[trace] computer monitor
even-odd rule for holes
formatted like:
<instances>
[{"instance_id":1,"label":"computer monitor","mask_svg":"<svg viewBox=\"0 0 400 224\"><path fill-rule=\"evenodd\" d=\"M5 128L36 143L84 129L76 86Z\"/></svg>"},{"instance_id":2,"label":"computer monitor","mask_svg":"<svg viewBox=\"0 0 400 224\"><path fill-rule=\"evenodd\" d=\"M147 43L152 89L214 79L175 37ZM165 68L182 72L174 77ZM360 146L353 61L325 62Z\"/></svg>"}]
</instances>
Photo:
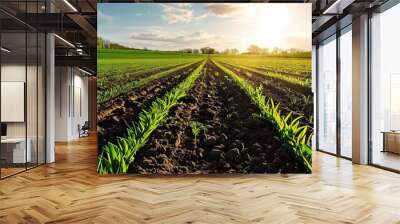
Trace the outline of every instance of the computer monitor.
<instances>
[{"instance_id":1,"label":"computer monitor","mask_svg":"<svg viewBox=\"0 0 400 224\"><path fill-rule=\"evenodd\" d=\"M3 123L1 123L1 137L3 137L7 136L7 124Z\"/></svg>"}]
</instances>

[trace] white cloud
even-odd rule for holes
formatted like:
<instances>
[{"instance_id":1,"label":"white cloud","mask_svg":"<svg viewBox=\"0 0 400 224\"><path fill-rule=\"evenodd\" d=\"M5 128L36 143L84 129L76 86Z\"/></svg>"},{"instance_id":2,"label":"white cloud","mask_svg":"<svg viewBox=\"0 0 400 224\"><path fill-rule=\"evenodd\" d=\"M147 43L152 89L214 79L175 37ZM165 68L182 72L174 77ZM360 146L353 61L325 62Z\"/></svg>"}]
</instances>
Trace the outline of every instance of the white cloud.
<instances>
[{"instance_id":1,"label":"white cloud","mask_svg":"<svg viewBox=\"0 0 400 224\"><path fill-rule=\"evenodd\" d=\"M158 28L153 28L144 30L140 32L136 32L131 35L129 39L130 46L138 48L146 47L150 49L157 50L177 50L187 48L195 48L208 47L206 46L217 48L217 50L223 50L230 47L235 41L231 38L233 37L210 34L206 32L199 31L191 32L173 32ZM220 40L224 40L222 44Z\"/></svg>"},{"instance_id":2,"label":"white cloud","mask_svg":"<svg viewBox=\"0 0 400 224\"><path fill-rule=\"evenodd\" d=\"M190 7L193 5L190 3L176 3L175 5L178 7Z\"/></svg>"},{"instance_id":3,"label":"white cloud","mask_svg":"<svg viewBox=\"0 0 400 224\"><path fill-rule=\"evenodd\" d=\"M198 20L206 18L209 14L204 14L197 16L194 15L194 10L190 7L192 7L192 3L165 3L167 4L162 4L163 9L163 13L162 17L166 22L170 24L181 23L189 23L194 20Z\"/></svg>"},{"instance_id":4,"label":"white cloud","mask_svg":"<svg viewBox=\"0 0 400 224\"><path fill-rule=\"evenodd\" d=\"M176 35L172 34L172 35L166 32L156 32L148 33L150 32L146 32L144 33L140 33L131 35L130 38L136 40L148 41L155 42L164 42L180 44L189 44L193 43L202 44L206 43L219 37L210 35L204 32L181 33Z\"/></svg>"},{"instance_id":5,"label":"white cloud","mask_svg":"<svg viewBox=\"0 0 400 224\"><path fill-rule=\"evenodd\" d=\"M162 4L164 14L162 17L167 23L172 24L180 22L184 23L188 23L192 21L193 17L193 11L188 8L189 7L184 6L180 6L177 4Z\"/></svg>"},{"instance_id":6,"label":"white cloud","mask_svg":"<svg viewBox=\"0 0 400 224\"><path fill-rule=\"evenodd\" d=\"M249 17L254 15L254 14L256 10L256 5L250 4L243 4L223 3L210 3L205 6L205 10L214 15L218 17L225 17L241 19L241 20Z\"/></svg>"}]
</instances>

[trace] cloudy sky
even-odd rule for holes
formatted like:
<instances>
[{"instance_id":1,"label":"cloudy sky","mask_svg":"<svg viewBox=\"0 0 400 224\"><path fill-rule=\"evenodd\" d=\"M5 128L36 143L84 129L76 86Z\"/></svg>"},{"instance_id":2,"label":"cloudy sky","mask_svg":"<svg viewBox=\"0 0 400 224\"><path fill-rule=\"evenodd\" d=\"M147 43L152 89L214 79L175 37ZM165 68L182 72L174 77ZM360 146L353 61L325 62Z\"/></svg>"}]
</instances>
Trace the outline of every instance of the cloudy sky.
<instances>
[{"instance_id":1,"label":"cloudy sky","mask_svg":"<svg viewBox=\"0 0 400 224\"><path fill-rule=\"evenodd\" d=\"M207 46L215 48L220 51L229 48L236 48L244 52L251 43L259 46L268 48L277 47L286 49L291 48L297 48L307 50L311 50L311 4L294 4L232 3L185 3L171 4L149 3L103 3L98 5L98 35L103 38L132 47L159 50L177 50L185 48L199 48Z\"/></svg>"}]
</instances>

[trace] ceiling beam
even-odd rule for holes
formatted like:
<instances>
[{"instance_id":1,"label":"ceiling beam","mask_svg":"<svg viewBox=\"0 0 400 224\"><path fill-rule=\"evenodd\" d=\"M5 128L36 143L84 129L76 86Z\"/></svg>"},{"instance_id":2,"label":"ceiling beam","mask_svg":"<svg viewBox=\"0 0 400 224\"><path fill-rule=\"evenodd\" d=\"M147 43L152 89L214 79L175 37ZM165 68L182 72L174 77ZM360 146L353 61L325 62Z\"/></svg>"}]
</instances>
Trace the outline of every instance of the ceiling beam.
<instances>
[{"instance_id":1,"label":"ceiling beam","mask_svg":"<svg viewBox=\"0 0 400 224\"><path fill-rule=\"evenodd\" d=\"M87 56L55 56L55 65L58 66L65 66L82 67L86 67L90 69L91 71L95 71L97 70L96 67L97 64L96 59L95 57Z\"/></svg>"},{"instance_id":2,"label":"ceiling beam","mask_svg":"<svg viewBox=\"0 0 400 224\"><path fill-rule=\"evenodd\" d=\"M354 0L336 0L331 4L324 10L323 14L334 14L332 15L338 14L342 14L345 9L354 2L356 1Z\"/></svg>"}]
</instances>

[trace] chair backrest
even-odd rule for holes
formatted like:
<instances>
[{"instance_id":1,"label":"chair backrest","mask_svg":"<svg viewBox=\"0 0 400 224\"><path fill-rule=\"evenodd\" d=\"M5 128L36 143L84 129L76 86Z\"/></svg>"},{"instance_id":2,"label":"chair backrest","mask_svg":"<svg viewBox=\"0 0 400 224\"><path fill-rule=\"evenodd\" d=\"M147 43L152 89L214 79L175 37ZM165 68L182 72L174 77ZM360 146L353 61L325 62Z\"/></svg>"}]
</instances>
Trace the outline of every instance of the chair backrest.
<instances>
[{"instance_id":1,"label":"chair backrest","mask_svg":"<svg viewBox=\"0 0 400 224\"><path fill-rule=\"evenodd\" d=\"M85 121L84 126L83 124L82 129L89 129L90 128L89 121Z\"/></svg>"}]
</instances>

